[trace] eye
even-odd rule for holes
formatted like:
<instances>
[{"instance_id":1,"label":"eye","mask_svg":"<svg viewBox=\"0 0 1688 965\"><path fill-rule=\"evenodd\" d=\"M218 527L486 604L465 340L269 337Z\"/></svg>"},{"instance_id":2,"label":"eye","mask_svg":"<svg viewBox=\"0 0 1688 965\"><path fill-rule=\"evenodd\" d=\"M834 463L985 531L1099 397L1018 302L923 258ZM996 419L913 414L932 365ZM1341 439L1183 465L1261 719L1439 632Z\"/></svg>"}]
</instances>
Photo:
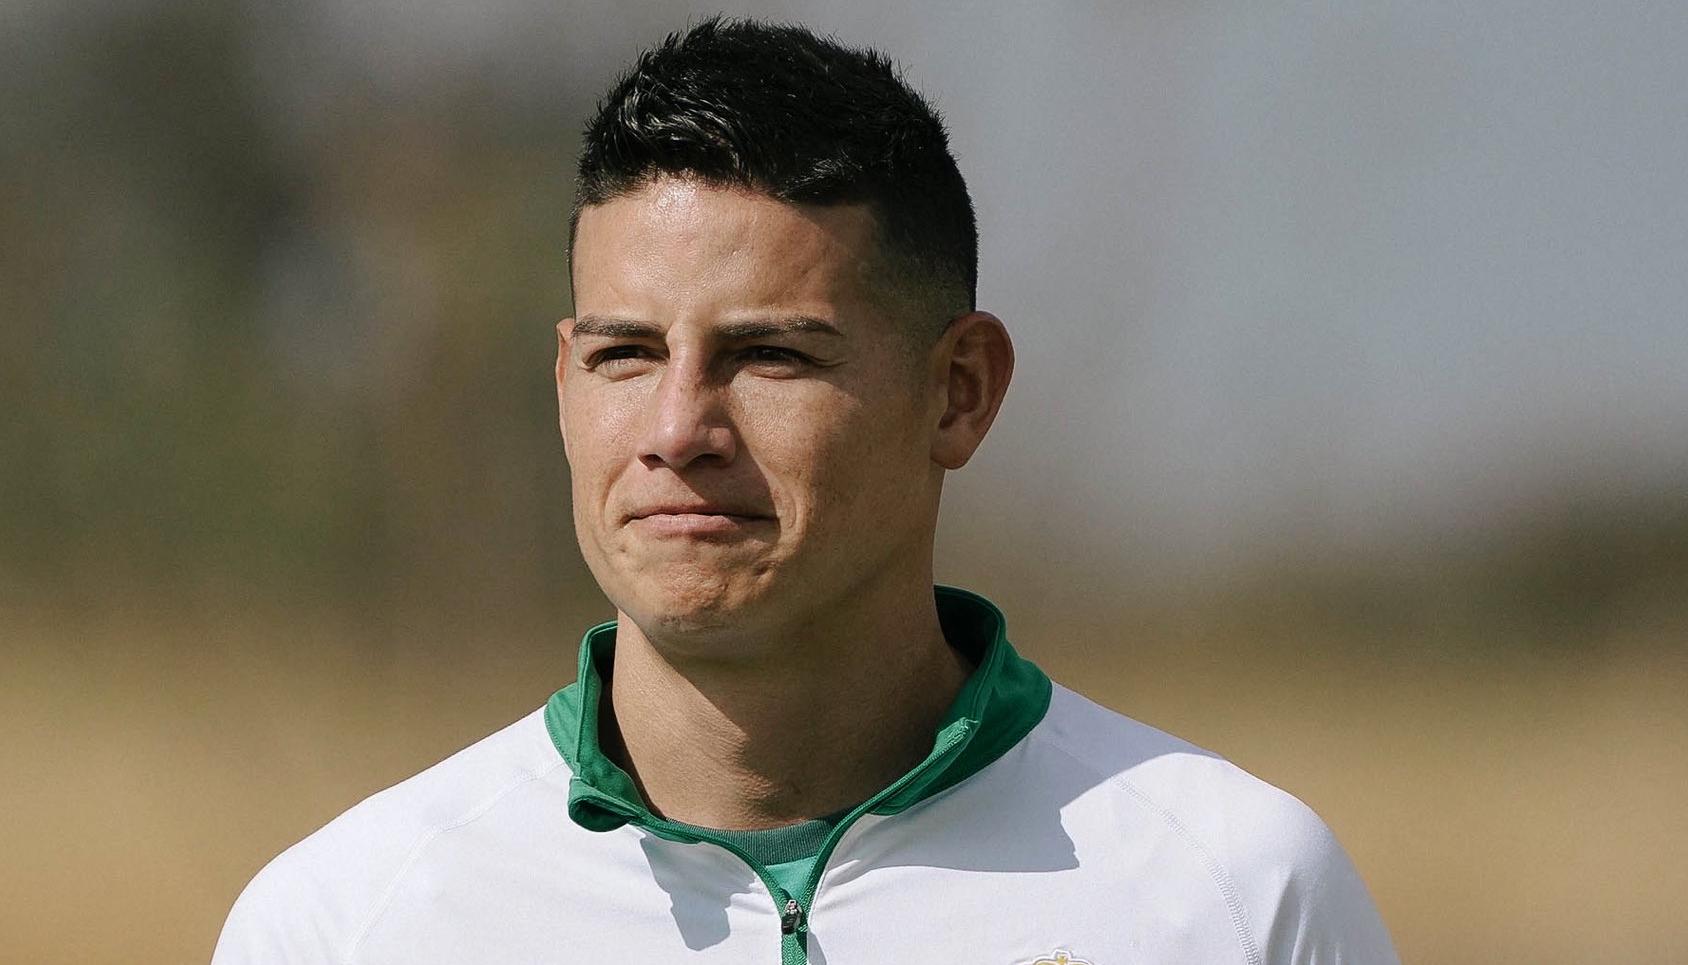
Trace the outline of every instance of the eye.
<instances>
[{"instance_id":1,"label":"eye","mask_svg":"<svg viewBox=\"0 0 1688 965\"><path fill-rule=\"evenodd\" d=\"M612 372L629 368L631 364L652 358L652 351L645 346L633 344L609 346L590 353L585 360L586 367L593 370L604 369Z\"/></svg>"},{"instance_id":2,"label":"eye","mask_svg":"<svg viewBox=\"0 0 1688 965\"><path fill-rule=\"evenodd\" d=\"M760 345L745 349L740 356L743 360L751 365L781 367L796 367L810 364L812 360L807 356L794 350L778 346Z\"/></svg>"}]
</instances>

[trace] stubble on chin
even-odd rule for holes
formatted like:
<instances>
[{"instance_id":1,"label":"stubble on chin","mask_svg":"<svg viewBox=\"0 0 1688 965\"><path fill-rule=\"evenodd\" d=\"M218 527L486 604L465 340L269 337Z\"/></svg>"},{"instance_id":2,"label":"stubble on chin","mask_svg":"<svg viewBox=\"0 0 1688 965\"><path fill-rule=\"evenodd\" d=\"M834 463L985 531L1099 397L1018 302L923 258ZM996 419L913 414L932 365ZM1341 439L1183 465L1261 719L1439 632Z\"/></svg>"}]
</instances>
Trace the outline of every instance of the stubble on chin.
<instances>
[{"instance_id":1,"label":"stubble on chin","mask_svg":"<svg viewBox=\"0 0 1688 965\"><path fill-rule=\"evenodd\" d=\"M729 565L703 560L649 560L630 556L622 558L616 574L624 592L613 594L618 610L631 618L646 632L668 635L706 635L742 626L749 613L768 590L769 568L747 563Z\"/></svg>"}]
</instances>

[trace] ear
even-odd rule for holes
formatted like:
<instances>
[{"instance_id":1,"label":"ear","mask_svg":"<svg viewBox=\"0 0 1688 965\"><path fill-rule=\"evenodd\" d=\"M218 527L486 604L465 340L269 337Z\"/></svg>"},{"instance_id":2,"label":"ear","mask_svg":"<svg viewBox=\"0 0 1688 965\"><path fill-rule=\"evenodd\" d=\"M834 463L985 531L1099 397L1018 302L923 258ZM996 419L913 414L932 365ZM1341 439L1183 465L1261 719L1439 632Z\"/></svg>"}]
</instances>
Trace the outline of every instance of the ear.
<instances>
[{"instance_id":1,"label":"ear","mask_svg":"<svg viewBox=\"0 0 1688 965\"><path fill-rule=\"evenodd\" d=\"M575 320L570 316L558 322L556 326L557 336L557 355L555 367L555 374L558 402L559 430L563 441L566 459L568 454L568 441L564 408L564 391L565 377L569 367L570 357L570 341Z\"/></svg>"},{"instance_id":2,"label":"ear","mask_svg":"<svg viewBox=\"0 0 1688 965\"><path fill-rule=\"evenodd\" d=\"M975 311L954 319L934 347L932 373L942 405L932 440L931 458L943 469L959 469L969 461L993 423L1008 388L1014 365L1013 345L1004 324L991 313Z\"/></svg>"}]
</instances>

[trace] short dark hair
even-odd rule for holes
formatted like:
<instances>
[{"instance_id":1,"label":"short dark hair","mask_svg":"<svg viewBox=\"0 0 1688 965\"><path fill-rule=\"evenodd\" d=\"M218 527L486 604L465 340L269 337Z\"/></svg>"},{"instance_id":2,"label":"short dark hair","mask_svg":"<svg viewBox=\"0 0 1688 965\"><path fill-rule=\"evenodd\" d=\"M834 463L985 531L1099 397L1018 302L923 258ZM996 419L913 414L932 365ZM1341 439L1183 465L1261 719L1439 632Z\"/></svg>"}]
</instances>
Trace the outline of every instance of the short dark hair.
<instances>
[{"instance_id":1,"label":"short dark hair","mask_svg":"<svg viewBox=\"0 0 1688 965\"><path fill-rule=\"evenodd\" d=\"M789 203L866 204L876 217L880 252L895 284L912 292L921 304L949 314L933 321L933 330L976 305L977 229L973 208L939 113L906 83L896 66L879 51L849 47L799 26L712 17L644 52L601 101L585 129L570 227L571 255L581 210L635 191L661 177L688 177L712 184L746 188Z\"/></svg>"}]
</instances>

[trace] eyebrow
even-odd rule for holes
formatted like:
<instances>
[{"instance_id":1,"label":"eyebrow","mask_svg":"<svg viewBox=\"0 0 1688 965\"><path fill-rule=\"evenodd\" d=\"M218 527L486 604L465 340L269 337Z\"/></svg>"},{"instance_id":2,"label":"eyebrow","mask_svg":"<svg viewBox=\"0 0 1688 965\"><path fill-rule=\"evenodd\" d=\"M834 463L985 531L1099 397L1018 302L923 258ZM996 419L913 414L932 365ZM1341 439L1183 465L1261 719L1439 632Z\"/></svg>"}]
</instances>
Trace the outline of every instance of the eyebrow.
<instances>
[{"instance_id":1,"label":"eyebrow","mask_svg":"<svg viewBox=\"0 0 1688 965\"><path fill-rule=\"evenodd\" d=\"M581 315L575 322L572 328L572 334L610 338L649 338L661 336L661 329L653 323L627 319L590 315Z\"/></svg>"},{"instance_id":2,"label":"eyebrow","mask_svg":"<svg viewBox=\"0 0 1688 965\"><path fill-rule=\"evenodd\" d=\"M818 317L803 315L789 315L776 318L729 323L715 328L715 334L724 339L738 341L792 334L819 334L842 338L845 334L831 323ZM573 334L609 338L660 338L664 331L652 322L630 319L592 315L583 315L577 319L573 327Z\"/></svg>"}]
</instances>

